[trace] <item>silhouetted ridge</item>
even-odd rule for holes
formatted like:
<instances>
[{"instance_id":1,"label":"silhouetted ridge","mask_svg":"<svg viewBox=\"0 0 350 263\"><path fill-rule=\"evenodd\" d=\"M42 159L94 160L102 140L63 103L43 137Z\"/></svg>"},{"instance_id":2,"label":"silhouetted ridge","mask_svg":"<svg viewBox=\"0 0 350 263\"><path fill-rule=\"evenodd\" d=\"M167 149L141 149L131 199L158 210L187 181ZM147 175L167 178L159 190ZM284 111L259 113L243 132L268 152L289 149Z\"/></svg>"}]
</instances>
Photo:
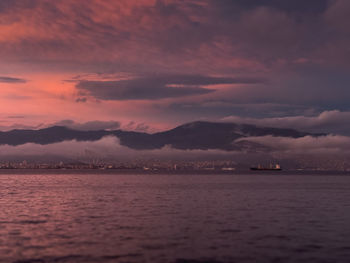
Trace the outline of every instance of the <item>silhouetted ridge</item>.
<instances>
[{"instance_id":1,"label":"silhouetted ridge","mask_svg":"<svg viewBox=\"0 0 350 263\"><path fill-rule=\"evenodd\" d=\"M84 141L94 141L98 140L107 135L108 135L108 131L100 130L102 131L83 131L73 130L66 127L58 126L51 127L38 130L13 130L6 132L0 132L0 144L6 144L15 146L27 143L34 143L43 145L48 144L71 140Z\"/></svg>"},{"instance_id":2,"label":"silhouetted ridge","mask_svg":"<svg viewBox=\"0 0 350 263\"><path fill-rule=\"evenodd\" d=\"M307 136L319 136L325 134L313 134L299 131L292 129L287 129L263 127L259 127L254 125L229 123L219 123L199 121L188 123L167 131L151 134L132 131L115 130L113 131L100 130L96 131L88 131L74 130L66 127L56 126L38 130L14 130L6 132L0 132L0 144L6 144L15 146L27 143L34 143L43 145L73 140L80 141L96 141L108 135L118 137L121 144L130 148L139 150L148 149L158 149L168 145L177 149L200 149L204 150L211 149L218 149L231 151L245 149L252 150L265 147L256 143L245 141L233 142L238 139L253 136L265 136L269 135L274 136L296 138Z\"/></svg>"}]
</instances>

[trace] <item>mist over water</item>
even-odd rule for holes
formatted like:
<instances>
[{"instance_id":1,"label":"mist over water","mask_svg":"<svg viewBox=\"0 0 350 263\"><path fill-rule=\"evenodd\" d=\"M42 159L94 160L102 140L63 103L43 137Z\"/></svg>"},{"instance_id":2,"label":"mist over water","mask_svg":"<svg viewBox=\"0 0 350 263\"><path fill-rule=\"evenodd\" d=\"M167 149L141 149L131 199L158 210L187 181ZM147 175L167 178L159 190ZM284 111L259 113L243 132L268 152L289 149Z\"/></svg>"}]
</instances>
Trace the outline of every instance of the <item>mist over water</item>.
<instances>
[{"instance_id":1,"label":"mist over water","mask_svg":"<svg viewBox=\"0 0 350 263\"><path fill-rule=\"evenodd\" d=\"M127 174L81 174L22 174L0 175L0 262L183 262L347 262L350 257L350 229L348 225L350 218L350 177L331 175L207 175Z\"/></svg>"}]
</instances>

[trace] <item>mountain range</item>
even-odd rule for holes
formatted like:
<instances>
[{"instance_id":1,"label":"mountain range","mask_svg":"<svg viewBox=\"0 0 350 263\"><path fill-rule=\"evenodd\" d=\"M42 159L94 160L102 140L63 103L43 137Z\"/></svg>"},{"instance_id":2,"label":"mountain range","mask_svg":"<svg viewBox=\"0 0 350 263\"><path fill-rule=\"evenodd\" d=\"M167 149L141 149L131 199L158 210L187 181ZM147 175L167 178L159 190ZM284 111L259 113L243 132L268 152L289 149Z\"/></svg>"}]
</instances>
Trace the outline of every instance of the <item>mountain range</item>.
<instances>
[{"instance_id":1,"label":"mountain range","mask_svg":"<svg viewBox=\"0 0 350 263\"><path fill-rule=\"evenodd\" d=\"M200 150L217 149L229 151L240 150L252 150L263 149L266 147L259 144L243 140L247 137L273 136L280 137L298 138L306 136L321 136L326 134L318 134L298 131L293 129L262 127L247 124L225 123L218 123L212 122L198 121L182 125L170 130L151 134L142 132L118 130L100 130L88 131L76 130L61 126L57 126L36 130L22 130L18 129L9 131L0 132L0 145L10 145L15 146L30 143L40 144L43 145L73 140L80 141L96 141L106 136L114 136L119 139L121 145L137 150L144 150L159 149L167 145L171 146L172 148L185 150L202 149ZM239 142L234 142L239 138Z\"/></svg>"}]
</instances>

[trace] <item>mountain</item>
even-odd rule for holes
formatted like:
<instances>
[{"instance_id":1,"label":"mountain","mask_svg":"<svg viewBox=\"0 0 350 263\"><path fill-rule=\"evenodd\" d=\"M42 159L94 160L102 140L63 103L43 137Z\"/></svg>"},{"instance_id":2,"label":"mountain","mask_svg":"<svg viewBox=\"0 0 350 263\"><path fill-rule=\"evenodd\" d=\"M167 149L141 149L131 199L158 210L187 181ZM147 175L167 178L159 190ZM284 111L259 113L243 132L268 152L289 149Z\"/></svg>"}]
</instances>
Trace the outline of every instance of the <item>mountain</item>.
<instances>
[{"instance_id":1,"label":"mountain","mask_svg":"<svg viewBox=\"0 0 350 263\"><path fill-rule=\"evenodd\" d=\"M177 149L212 149L235 150L240 147L236 144L232 144L233 141L237 139L252 136L264 136L268 135L286 137L292 137L294 138L303 137L311 134L289 129L283 129L259 127L252 125L229 123L218 123L198 121L179 126L168 131L158 133L151 135L151 141L149 146L156 145L161 145L163 146L167 144Z\"/></svg>"},{"instance_id":2,"label":"mountain","mask_svg":"<svg viewBox=\"0 0 350 263\"><path fill-rule=\"evenodd\" d=\"M199 121L179 126L173 129L167 131L151 134L139 132L118 130L108 131L109 130L88 131L74 130L66 127L58 126L37 130L13 130L5 132L0 132L0 146L5 144L14 146L28 143L32 143L44 145L70 140L85 141L96 141L105 136L115 136L119 138L121 144L130 148L138 150L153 149L158 149L168 145L177 149L200 149L204 150L211 149L218 149L230 151L237 150L265 148L264 146L247 141L234 142L235 140L252 136L266 136L268 135L282 137L298 138L306 136L320 136L325 134L313 134L292 129L287 129L264 127L260 127L253 125L229 123L219 123Z\"/></svg>"},{"instance_id":3,"label":"mountain","mask_svg":"<svg viewBox=\"0 0 350 263\"><path fill-rule=\"evenodd\" d=\"M6 144L15 146L27 143L32 143L44 145L54 143L70 140L85 141L95 141L100 139L105 136L111 134L107 131L102 130L100 131L79 131L60 126L53 126L53 127L37 130L24 130L18 129L5 132L0 132L0 145Z\"/></svg>"}]
</instances>

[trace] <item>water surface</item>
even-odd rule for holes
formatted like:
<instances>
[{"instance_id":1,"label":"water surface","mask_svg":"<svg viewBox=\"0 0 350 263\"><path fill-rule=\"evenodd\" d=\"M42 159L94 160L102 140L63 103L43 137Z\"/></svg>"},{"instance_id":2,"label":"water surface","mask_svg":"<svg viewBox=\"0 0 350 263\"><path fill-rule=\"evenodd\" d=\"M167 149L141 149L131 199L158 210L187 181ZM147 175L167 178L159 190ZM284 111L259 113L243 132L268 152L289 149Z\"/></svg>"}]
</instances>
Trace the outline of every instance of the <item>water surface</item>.
<instances>
[{"instance_id":1,"label":"water surface","mask_svg":"<svg viewBox=\"0 0 350 263\"><path fill-rule=\"evenodd\" d=\"M242 175L148 174L1 174L0 178L0 262L175 262L179 263L218 262L350 262L350 177L335 175L310 176L306 175Z\"/></svg>"}]
</instances>

